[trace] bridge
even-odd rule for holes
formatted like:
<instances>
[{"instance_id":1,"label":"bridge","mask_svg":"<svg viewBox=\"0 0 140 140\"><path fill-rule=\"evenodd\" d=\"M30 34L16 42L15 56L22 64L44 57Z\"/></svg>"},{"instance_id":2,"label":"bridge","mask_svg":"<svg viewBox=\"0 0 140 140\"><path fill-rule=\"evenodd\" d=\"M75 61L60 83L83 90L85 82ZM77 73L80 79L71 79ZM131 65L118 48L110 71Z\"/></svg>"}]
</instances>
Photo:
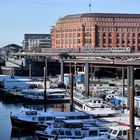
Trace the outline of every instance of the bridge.
<instances>
[{"instance_id":1,"label":"bridge","mask_svg":"<svg viewBox=\"0 0 140 140\"><path fill-rule=\"evenodd\" d=\"M57 52L49 53L51 52L46 53L42 53L32 52L34 53L30 52L24 52L20 53L13 53L10 55L15 56L45 56L43 57L48 56L57 56L66 55L74 57L140 57L140 53L89 53L91 52L87 53L71 53L73 52L69 53L71 52L67 53Z\"/></svg>"}]
</instances>

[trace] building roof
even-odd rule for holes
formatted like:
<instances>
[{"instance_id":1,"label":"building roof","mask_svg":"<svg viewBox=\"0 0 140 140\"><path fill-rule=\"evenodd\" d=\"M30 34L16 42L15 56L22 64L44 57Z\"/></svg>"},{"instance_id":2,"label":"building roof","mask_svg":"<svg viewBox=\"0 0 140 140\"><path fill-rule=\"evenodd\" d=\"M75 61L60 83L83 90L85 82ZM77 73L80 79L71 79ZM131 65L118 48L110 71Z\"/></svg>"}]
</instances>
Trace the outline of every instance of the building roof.
<instances>
[{"instance_id":1,"label":"building roof","mask_svg":"<svg viewBox=\"0 0 140 140\"><path fill-rule=\"evenodd\" d=\"M16 44L9 44L5 46L2 48L7 48L12 47L17 48L21 48L23 47Z\"/></svg>"},{"instance_id":2,"label":"building roof","mask_svg":"<svg viewBox=\"0 0 140 140\"><path fill-rule=\"evenodd\" d=\"M116 17L121 18L140 18L140 14L136 14L122 13L83 13L81 14L76 14L68 15L62 18L62 19L75 18L91 17L113 17L111 18L115 17L118 18Z\"/></svg>"}]
</instances>

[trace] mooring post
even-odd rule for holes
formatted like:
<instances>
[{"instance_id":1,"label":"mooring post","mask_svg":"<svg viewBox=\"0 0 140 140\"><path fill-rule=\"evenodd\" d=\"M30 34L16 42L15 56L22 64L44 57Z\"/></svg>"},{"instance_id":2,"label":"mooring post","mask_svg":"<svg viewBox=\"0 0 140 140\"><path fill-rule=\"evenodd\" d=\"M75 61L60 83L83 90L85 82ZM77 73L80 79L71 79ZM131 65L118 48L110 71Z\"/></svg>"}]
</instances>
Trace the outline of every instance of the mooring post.
<instances>
[{"instance_id":1,"label":"mooring post","mask_svg":"<svg viewBox=\"0 0 140 140\"><path fill-rule=\"evenodd\" d=\"M71 72L70 77L70 110L72 113L73 109L73 74Z\"/></svg>"},{"instance_id":2,"label":"mooring post","mask_svg":"<svg viewBox=\"0 0 140 140\"><path fill-rule=\"evenodd\" d=\"M31 80L32 76L32 66L30 62L29 67L29 77Z\"/></svg>"},{"instance_id":3,"label":"mooring post","mask_svg":"<svg viewBox=\"0 0 140 140\"><path fill-rule=\"evenodd\" d=\"M45 63L44 72L44 112L46 112L46 91L47 85L46 87L47 75L47 59L45 59Z\"/></svg>"},{"instance_id":4,"label":"mooring post","mask_svg":"<svg viewBox=\"0 0 140 140\"><path fill-rule=\"evenodd\" d=\"M127 70L127 96L128 94L127 103L127 108L129 111L130 106L129 102L130 104L130 67L128 65Z\"/></svg>"},{"instance_id":5,"label":"mooring post","mask_svg":"<svg viewBox=\"0 0 140 140\"><path fill-rule=\"evenodd\" d=\"M134 121L134 67L132 66L128 66L130 72L129 79L130 87L129 88L130 94L129 92L130 100L129 98L130 102L130 140L134 140L135 136L134 135L134 124L135 126Z\"/></svg>"},{"instance_id":6,"label":"mooring post","mask_svg":"<svg viewBox=\"0 0 140 140\"><path fill-rule=\"evenodd\" d=\"M85 93L88 97L89 95L89 63L87 61L85 64Z\"/></svg>"},{"instance_id":7,"label":"mooring post","mask_svg":"<svg viewBox=\"0 0 140 140\"><path fill-rule=\"evenodd\" d=\"M61 74L61 84L64 85L64 62L62 58L61 57L60 63L61 61L61 68L60 66L61 70L60 68Z\"/></svg>"},{"instance_id":8,"label":"mooring post","mask_svg":"<svg viewBox=\"0 0 140 140\"><path fill-rule=\"evenodd\" d=\"M125 83L124 70L124 66L122 69L122 97L124 96L125 88L124 90Z\"/></svg>"}]
</instances>

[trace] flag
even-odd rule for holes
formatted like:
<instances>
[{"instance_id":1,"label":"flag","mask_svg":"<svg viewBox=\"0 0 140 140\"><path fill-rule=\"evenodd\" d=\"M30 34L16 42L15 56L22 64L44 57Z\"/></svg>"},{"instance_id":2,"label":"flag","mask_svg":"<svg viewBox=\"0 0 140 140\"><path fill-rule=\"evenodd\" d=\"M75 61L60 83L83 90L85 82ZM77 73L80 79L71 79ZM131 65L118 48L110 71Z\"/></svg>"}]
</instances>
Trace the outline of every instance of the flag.
<instances>
[{"instance_id":1,"label":"flag","mask_svg":"<svg viewBox=\"0 0 140 140\"><path fill-rule=\"evenodd\" d=\"M89 7L91 7L91 3L90 2Z\"/></svg>"}]
</instances>

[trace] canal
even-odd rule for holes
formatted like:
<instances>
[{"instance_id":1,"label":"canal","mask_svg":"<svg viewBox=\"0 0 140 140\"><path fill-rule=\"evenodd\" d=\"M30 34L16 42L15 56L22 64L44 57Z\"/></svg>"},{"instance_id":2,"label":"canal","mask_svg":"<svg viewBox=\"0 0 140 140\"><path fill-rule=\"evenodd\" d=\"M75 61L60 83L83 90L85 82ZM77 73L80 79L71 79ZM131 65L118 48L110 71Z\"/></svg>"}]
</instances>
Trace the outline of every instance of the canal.
<instances>
[{"instance_id":1,"label":"canal","mask_svg":"<svg viewBox=\"0 0 140 140\"><path fill-rule=\"evenodd\" d=\"M21 108L24 109L35 109L40 111L44 111L44 105L33 105L16 103L14 104L10 103L6 103L1 100L0 101L0 140L30 140L34 139L33 136L29 135L31 136L24 136L26 135L22 136L22 135L17 133L16 131L16 133L12 131L12 128L10 120L10 114L11 112L15 113L13 112L18 112ZM52 112L54 111L58 112L63 111L61 112L66 112L70 111L70 108L68 103L66 104L48 104L46 107L46 108L48 112Z\"/></svg>"}]
</instances>

